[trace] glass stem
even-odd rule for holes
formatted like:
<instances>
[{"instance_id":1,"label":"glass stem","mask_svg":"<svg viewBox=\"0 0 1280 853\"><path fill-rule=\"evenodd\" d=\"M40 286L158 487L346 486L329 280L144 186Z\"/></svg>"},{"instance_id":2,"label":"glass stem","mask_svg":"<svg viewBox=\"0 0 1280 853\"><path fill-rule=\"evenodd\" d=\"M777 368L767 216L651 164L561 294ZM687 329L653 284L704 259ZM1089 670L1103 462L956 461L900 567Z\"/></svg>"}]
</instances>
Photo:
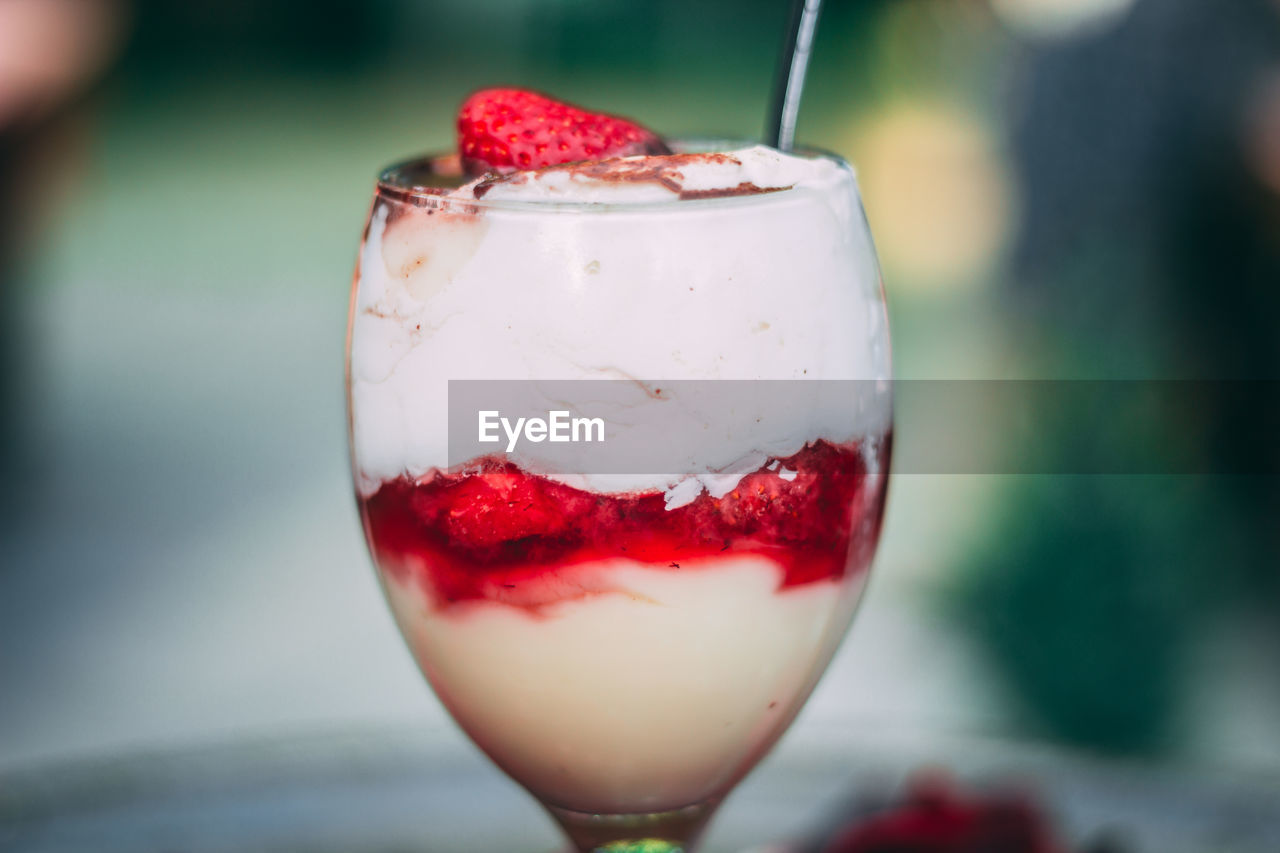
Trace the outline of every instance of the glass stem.
<instances>
[{"instance_id":1,"label":"glass stem","mask_svg":"<svg viewBox=\"0 0 1280 853\"><path fill-rule=\"evenodd\" d=\"M547 806L548 810L569 838L576 853L692 853L719 802L712 802L672 811L646 814L610 815L583 813Z\"/></svg>"}]
</instances>

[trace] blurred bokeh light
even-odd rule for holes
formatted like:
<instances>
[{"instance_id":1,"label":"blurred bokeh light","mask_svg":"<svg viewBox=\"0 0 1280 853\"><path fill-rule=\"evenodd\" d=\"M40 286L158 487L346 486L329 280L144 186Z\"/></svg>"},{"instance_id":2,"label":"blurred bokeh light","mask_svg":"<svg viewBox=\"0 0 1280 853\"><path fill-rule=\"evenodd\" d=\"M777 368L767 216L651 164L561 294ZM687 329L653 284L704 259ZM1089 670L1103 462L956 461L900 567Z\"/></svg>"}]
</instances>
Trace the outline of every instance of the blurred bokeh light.
<instances>
[{"instance_id":1,"label":"blurred bokeh light","mask_svg":"<svg viewBox=\"0 0 1280 853\"><path fill-rule=\"evenodd\" d=\"M991 128L973 113L951 104L910 101L888 104L883 112L868 117L856 130L849 147L857 164L865 203L876 214L876 244L887 278L904 289L952 288L979 283L989 284L1010 233L1010 187Z\"/></svg>"},{"instance_id":2,"label":"blurred bokeh light","mask_svg":"<svg viewBox=\"0 0 1280 853\"><path fill-rule=\"evenodd\" d=\"M991 6L1001 21L1029 36L1057 38L1076 36L1113 24L1133 6L1135 0L991 0Z\"/></svg>"}]
</instances>

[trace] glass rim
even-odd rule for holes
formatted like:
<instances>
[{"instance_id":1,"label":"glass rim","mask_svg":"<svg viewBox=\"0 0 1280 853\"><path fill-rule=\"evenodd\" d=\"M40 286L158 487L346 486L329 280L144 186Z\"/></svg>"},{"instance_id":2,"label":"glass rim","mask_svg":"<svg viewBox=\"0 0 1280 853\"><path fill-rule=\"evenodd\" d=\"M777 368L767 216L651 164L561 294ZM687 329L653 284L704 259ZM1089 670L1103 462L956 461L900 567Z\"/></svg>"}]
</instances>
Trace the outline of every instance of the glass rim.
<instances>
[{"instance_id":1,"label":"glass rim","mask_svg":"<svg viewBox=\"0 0 1280 853\"><path fill-rule=\"evenodd\" d=\"M596 214L605 213L663 211L748 206L781 202L789 198L788 188L751 194L689 199L674 198L657 201L631 202L592 202L537 199L531 200L500 200L450 197L446 194L475 178L462 172L460 159L456 153L422 155L393 163L380 172L376 181L375 198L397 204L426 208L460 207L518 212L566 212ZM735 139L719 137L697 137L667 140L674 153L727 152L764 144L757 140ZM838 154L812 146L796 146L789 154L812 159L824 159L833 162L856 181L856 171L850 163ZM417 179L434 175L447 179L434 186Z\"/></svg>"}]
</instances>

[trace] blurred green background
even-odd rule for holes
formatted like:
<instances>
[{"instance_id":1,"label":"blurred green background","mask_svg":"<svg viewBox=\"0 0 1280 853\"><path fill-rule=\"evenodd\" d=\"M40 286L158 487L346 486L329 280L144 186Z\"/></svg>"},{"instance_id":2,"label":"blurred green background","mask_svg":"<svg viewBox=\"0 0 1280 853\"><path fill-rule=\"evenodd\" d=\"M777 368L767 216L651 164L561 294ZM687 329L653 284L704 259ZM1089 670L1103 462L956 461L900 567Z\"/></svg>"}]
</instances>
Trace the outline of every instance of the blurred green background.
<instances>
[{"instance_id":1,"label":"blurred green background","mask_svg":"<svg viewBox=\"0 0 1280 853\"><path fill-rule=\"evenodd\" d=\"M780 0L551 0L69 3L53 0L0 0L0 291L3 295L3 517L0 534L0 765L245 735L413 719L457 739L399 644L367 566L346 468L341 356L351 267L377 169L416 152L450 148L454 109L472 88L518 83L638 119L665 134L759 135L786 10ZM1280 364L1280 3L1261 0L827 0L798 136L855 161L886 275L898 376L929 379L1120 378L1277 379ZM1184 764L1280 772L1280 659L1276 480L1263 476L908 476L895 479L883 548L866 603L843 650L798 726L828 723L899 732L959 731ZM1275 464L1277 436L1250 432L1248 409L1203 411L1195 422L1158 425ZM1045 439L1070 454L1070 434Z\"/></svg>"}]
</instances>

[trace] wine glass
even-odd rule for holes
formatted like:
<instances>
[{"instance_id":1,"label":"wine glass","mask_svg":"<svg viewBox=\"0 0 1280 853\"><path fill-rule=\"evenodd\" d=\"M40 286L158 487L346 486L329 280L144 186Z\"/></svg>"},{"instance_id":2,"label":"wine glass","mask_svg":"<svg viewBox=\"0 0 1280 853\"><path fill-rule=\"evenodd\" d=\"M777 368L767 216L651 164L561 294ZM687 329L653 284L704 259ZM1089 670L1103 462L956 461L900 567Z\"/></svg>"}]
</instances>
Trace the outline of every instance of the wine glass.
<instances>
[{"instance_id":1,"label":"wine glass","mask_svg":"<svg viewBox=\"0 0 1280 853\"><path fill-rule=\"evenodd\" d=\"M879 536L890 449L889 340L881 280L852 169L833 155L804 152L818 179L775 191L706 192L629 204L497 199L449 192L460 183L456 158L428 157L391 167L380 176L364 236L351 300L347 371L353 469L364 528L392 613L426 678L457 723L494 762L543 804L579 850L691 850L718 804L781 736L813 689L849 625ZM450 422L450 384L465 380L608 380L633 385L655 400L674 382L706 404L723 387L742 406L786 414L783 431L749 447L734 426L702 424L721 456L696 471L614 478L527 464L500 443L490 453L458 458ZM835 421L772 395L797 388L833 388L853 414ZM679 151L732 150L726 142L673 145Z\"/></svg>"}]
</instances>

